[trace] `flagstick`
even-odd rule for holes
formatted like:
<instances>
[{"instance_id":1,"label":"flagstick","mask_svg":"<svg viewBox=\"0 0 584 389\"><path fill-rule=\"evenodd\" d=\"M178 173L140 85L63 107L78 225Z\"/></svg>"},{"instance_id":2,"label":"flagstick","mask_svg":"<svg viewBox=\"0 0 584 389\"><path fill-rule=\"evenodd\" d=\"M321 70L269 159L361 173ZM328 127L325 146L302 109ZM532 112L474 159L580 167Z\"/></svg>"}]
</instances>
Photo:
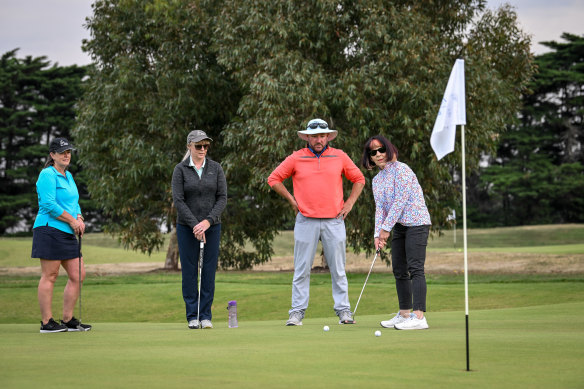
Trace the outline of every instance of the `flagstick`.
<instances>
[{"instance_id":1,"label":"flagstick","mask_svg":"<svg viewBox=\"0 0 584 389\"><path fill-rule=\"evenodd\" d=\"M465 295L465 310L466 332L466 370L470 372L469 357L469 315L468 292L468 273L467 250L467 234L466 211L466 188L465 155L465 136L464 125L461 125L461 137L462 159L462 188L463 210L463 236L464 258L464 273Z\"/></svg>"},{"instance_id":2,"label":"flagstick","mask_svg":"<svg viewBox=\"0 0 584 389\"><path fill-rule=\"evenodd\" d=\"M468 294L468 272L467 249L466 200L466 178L465 155L465 136L464 129L466 122L464 63L464 59L456 59L454 66L450 74L442 102L432 132L430 143L435 153L438 160L453 151L455 147L456 126L461 124L462 170L463 221L464 264L465 302L466 330L466 359L467 371L470 371L469 354L469 334L468 323L469 319Z\"/></svg>"}]
</instances>

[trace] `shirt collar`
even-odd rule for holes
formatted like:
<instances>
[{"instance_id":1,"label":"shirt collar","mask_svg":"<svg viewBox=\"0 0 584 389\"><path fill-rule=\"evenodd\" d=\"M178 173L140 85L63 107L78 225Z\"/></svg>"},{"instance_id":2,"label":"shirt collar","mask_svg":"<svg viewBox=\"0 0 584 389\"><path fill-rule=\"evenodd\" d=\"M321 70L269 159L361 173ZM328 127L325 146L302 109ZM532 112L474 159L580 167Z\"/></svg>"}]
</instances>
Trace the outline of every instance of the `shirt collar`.
<instances>
[{"instance_id":1,"label":"shirt collar","mask_svg":"<svg viewBox=\"0 0 584 389\"><path fill-rule=\"evenodd\" d=\"M189 166L190 166L196 169L196 167L192 159L192 155L190 158L189 156ZM202 165L201 164L201 169L205 167L206 162L206 158L205 158Z\"/></svg>"},{"instance_id":2,"label":"shirt collar","mask_svg":"<svg viewBox=\"0 0 584 389\"><path fill-rule=\"evenodd\" d=\"M325 151L326 151L328 147L328 144L327 144L320 153L316 153L309 144L308 147L309 149L315 156L320 157L324 152Z\"/></svg>"}]
</instances>

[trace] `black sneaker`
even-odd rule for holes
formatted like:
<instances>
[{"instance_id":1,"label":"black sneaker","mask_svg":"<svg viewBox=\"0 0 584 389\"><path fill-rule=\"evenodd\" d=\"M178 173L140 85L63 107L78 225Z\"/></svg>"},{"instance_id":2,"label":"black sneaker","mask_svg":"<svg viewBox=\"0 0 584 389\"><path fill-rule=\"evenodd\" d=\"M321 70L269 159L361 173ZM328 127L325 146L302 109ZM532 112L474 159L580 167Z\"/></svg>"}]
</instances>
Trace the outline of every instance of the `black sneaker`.
<instances>
[{"instance_id":1,"label":"black sneaker","mask_svg":"<svg viewBox=\"0 0 584 389\"><path fill-rule=\"evenodd\" d=\"M82 324L79 320L74 317L72 317L70 321L66 322L65 322L61 319L61 324L66 327L68 331L72 332L79 331L87 331L91 330L92 326L87 324Z\"/></svg>"},{"instance_id":2,"label":"black sneaker","mask_svg":"<svg viewBox=\"0 0 584 389\"><path fill-rule=\"evenodd\" d=\"M42 320L41 322L40 333L51 333L60 332L64 332L68 331L67 326L57 323L53 318L50 318L47 324L43 324Z\"/></svg>"}]
</instances>

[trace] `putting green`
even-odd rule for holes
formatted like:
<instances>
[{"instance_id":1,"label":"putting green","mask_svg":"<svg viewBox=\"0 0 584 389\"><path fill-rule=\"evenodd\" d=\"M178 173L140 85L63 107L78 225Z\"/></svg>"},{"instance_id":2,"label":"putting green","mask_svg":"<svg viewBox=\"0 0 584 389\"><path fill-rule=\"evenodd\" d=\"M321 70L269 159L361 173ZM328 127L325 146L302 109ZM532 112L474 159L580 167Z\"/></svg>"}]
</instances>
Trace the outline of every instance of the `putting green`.
<instances>
[{"instance_id":1,"label":"putting green","mask_svg":"<svg viewBox=\"0 0 584 389\"><path fill-rule=\"evenodd\" d=\"M464 312L441 312L428 314L429 331L399 331L379 328L379 321L387 319L387 315L356 316L357 325L338 325L334 317L313 319L306 318L302 327L285 327L283 321L241 321L238 329L228 329L225 321L215 321L213 330L189 330L185 323L92 323L95 329L86 333L38 334L38 324L0 324L0 381L3 387L158 387L196 387L281 388L292 387L323 388L350 386L370 388L412 385L423 388L470 387L476 388L511 387L545 388L550 387L574 388L583 386L584 374L581 367L584 360L584 302L510 309L483 310L470 313L470 372L466 372ZM374 331L381 329L381 337L374 337ZM329 325L330 331L323 331L323 325Z\"/></svg>"}]
</instances>

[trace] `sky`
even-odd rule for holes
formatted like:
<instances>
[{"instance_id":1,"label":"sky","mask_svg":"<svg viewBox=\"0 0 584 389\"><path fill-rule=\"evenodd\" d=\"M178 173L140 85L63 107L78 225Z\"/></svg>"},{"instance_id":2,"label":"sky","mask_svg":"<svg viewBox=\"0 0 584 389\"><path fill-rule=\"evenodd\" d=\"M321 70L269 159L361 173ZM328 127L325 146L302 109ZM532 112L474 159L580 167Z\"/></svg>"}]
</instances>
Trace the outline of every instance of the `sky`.
<instances>
[{"instance_id":1,"label":"sky","mask_svg":"<svg viewBox=\"0 0 584 389\"><path fill-rule=\"evenodd\" d=\"M17 57L22 58L26 56L46 56L50 62L65 66L76 64L83 65L90 63L90 58L81 49L82 40L90 37L84 26L86 17L91 16L93 0L0 0L0 55L19 47ZM537 43L543 41L561 41L560 35L565 32L584 36L584 0L488 0L487 6L493 9L504 3L508 3L515 7L521 28L532 37L532 51L537 55L550 50Z\"/></svg>"}]
</instances>

